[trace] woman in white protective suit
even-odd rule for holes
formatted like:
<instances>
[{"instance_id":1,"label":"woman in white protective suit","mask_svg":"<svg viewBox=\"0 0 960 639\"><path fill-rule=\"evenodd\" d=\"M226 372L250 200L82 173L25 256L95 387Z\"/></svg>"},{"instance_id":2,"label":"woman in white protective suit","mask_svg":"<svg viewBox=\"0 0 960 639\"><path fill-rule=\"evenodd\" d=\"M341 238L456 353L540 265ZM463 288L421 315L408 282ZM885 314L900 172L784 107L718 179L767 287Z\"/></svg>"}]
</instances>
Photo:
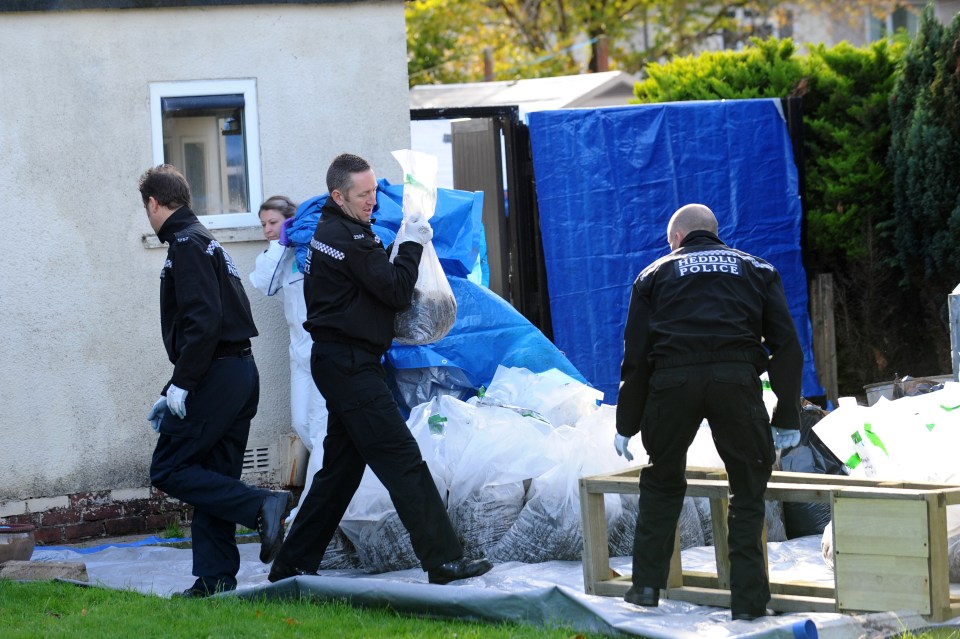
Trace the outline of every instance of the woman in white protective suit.
<instances>
[{"instance_id":1,"label":"woman in white protective suit","mask_svg":"<svg viewBox=\"0 0 960 639\"><path fill-rule=\"evenodd\" d=\"M283 301L284 314L289 328L290 338L289 352L290 362L290 398L292 426L308 450L312 450L314 442L321 442L326 431L327 415L326 402L316 387L311 375L310 364L312 341L310 334L304 330L303 323L306 319L306 308L303 292L303 274L299 269L295 256L295 248L291 245L286 245L285 230L293 219L297 206L289 197L276 195L264 201L259 210L259 216L264 236L269 242L269 247L257 257L254 271L249 276L253 285L267 296L279 296Z\"/></svg>"}]
</instances>

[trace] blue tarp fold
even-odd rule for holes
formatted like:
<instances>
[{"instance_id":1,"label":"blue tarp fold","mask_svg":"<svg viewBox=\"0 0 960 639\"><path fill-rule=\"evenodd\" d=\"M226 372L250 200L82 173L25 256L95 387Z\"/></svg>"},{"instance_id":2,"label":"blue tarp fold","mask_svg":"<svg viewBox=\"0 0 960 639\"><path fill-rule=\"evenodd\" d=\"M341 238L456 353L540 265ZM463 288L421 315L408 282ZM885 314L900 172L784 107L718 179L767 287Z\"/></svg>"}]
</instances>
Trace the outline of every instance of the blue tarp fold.
<instances>
[{"instance_id":1,"label":"blue tarp fold","mask_svg":"<svg viewBox=\"0 0 960 639\"><path fill-rule=\"evenodd\" d=\"M778 99L687 102L590 109L533 112L528 115L536 179L555 344L595 387L605 392L605 403L616 403L623 349L623 333L631 285L644 266L667 253L666 224L675 209L692 201L708 205L717 214L721 239L730 245L767 259L779 270L805 355L803 390L805 396L824 395L813 365L806 276L801 259L801 204L791 143Z\"/></svg>"}]
</instances>

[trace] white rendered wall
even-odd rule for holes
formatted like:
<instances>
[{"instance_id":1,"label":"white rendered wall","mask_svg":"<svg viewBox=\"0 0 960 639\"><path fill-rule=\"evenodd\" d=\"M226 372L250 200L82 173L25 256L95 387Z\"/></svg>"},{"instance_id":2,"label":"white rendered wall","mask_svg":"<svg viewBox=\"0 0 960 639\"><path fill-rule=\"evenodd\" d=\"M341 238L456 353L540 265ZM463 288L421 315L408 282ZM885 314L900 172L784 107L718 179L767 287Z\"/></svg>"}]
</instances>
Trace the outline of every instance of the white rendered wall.
<instances>
[{"instance_id":1,"label":"white rendered wall","mask_svg":"<svg viewBox=\"0 0 960 639\"><path fill-rule=\"evenodd\" d=\"M0 247L0 501L148 485L148 465L156 437L144 417L172 371L161 342L159 327L159 276L166 248L145 249L141 237L151 233L137 190L137 177L151 165L149 82L255 77L258 90L263 194L286 194L299 201L325 191L324 172L332 157L347 150L369 158L381 176L397 182L402 174L389 152L410 144L403 5L400 1L314 5L269 5L155 10L53 11L0 14L0 206L3 222ZM251 432L250 445L279 446L290 431L288 341L280 300L264 298L245 278L264 244L258 227L246 235L255 240L224 245L243 272L260 335L253 343L261 378L261 407Z\"/></svg>"}]
</instances>

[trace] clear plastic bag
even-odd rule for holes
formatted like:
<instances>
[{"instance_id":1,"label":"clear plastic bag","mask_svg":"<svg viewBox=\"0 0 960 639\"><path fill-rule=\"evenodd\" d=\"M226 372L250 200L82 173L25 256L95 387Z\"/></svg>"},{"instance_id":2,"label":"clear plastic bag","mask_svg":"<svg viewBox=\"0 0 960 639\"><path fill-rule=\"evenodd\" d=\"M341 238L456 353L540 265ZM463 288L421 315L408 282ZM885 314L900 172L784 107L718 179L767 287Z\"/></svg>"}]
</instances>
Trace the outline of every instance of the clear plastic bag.
<instances>
[{"instance_id":1,"label":"clear plastic bag","mask_svg":"<svg viewBox=\"0 0 960 639\"><path fill-rule=\"evenodd\" d=\"M432 243L428 242L424 247L420 263L418 276L410 307L397 314L395 322L395 341L401 344L420 345L436 342L447 334L456 321L457 303ZM404 186L402 206L403 218L390 258L392 263L400 244L406 236L406 224L409 219L415 216L428 220L434 215L437 197L437 157L409 150L400 150L392 153L404 170Z\"/></svg>"}]
</instances>

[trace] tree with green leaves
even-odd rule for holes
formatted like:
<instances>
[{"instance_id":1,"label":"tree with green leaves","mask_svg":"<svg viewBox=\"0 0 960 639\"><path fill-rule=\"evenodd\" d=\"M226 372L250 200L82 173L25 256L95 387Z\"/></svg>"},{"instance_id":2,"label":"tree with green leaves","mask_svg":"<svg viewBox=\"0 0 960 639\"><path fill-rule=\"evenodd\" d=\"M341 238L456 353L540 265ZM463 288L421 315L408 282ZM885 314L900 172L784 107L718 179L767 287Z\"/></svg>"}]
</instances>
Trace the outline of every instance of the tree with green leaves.
<instances>
[{"instance_id":1,"label":"tree with green leaves","mask_svg":"<svg viewBox=\"0 0 960 639\"><path fill-rule=\"evenodd\" d=\"M894 262L901 277L900 281L923 306L922 328L937 336L944 368L949 366L949 331L946 321L947 296L960 282L960 13L947 27L937 20L929 6L923 12L918 33L906 55L903 70L894 89L890 104L892 136L888 160L894 183L893 216L890 231L895 247Z\"/></svg>"},{"instance_id":2,"label":"tree with green leaves","mask_svg":"<svg viewBox=\"0 0 960 639\"><path fill-rule=\"evenodd\" d=\"M665 61L710 47L719 39L728 43L746 43L762 24L786 22L789 11L811 11L852 24L863 19L867 13L885 17L894 7L888 0L846 0L824 3L814 0L728 0L721 2L702 0L408 0L406 7L410 84L484 80L484 49L492 50L494 78L499 79L531 78L598 70L600 43L607 42L611 66L636 74L652 62Z\"/></svg>"}]
</instances>

